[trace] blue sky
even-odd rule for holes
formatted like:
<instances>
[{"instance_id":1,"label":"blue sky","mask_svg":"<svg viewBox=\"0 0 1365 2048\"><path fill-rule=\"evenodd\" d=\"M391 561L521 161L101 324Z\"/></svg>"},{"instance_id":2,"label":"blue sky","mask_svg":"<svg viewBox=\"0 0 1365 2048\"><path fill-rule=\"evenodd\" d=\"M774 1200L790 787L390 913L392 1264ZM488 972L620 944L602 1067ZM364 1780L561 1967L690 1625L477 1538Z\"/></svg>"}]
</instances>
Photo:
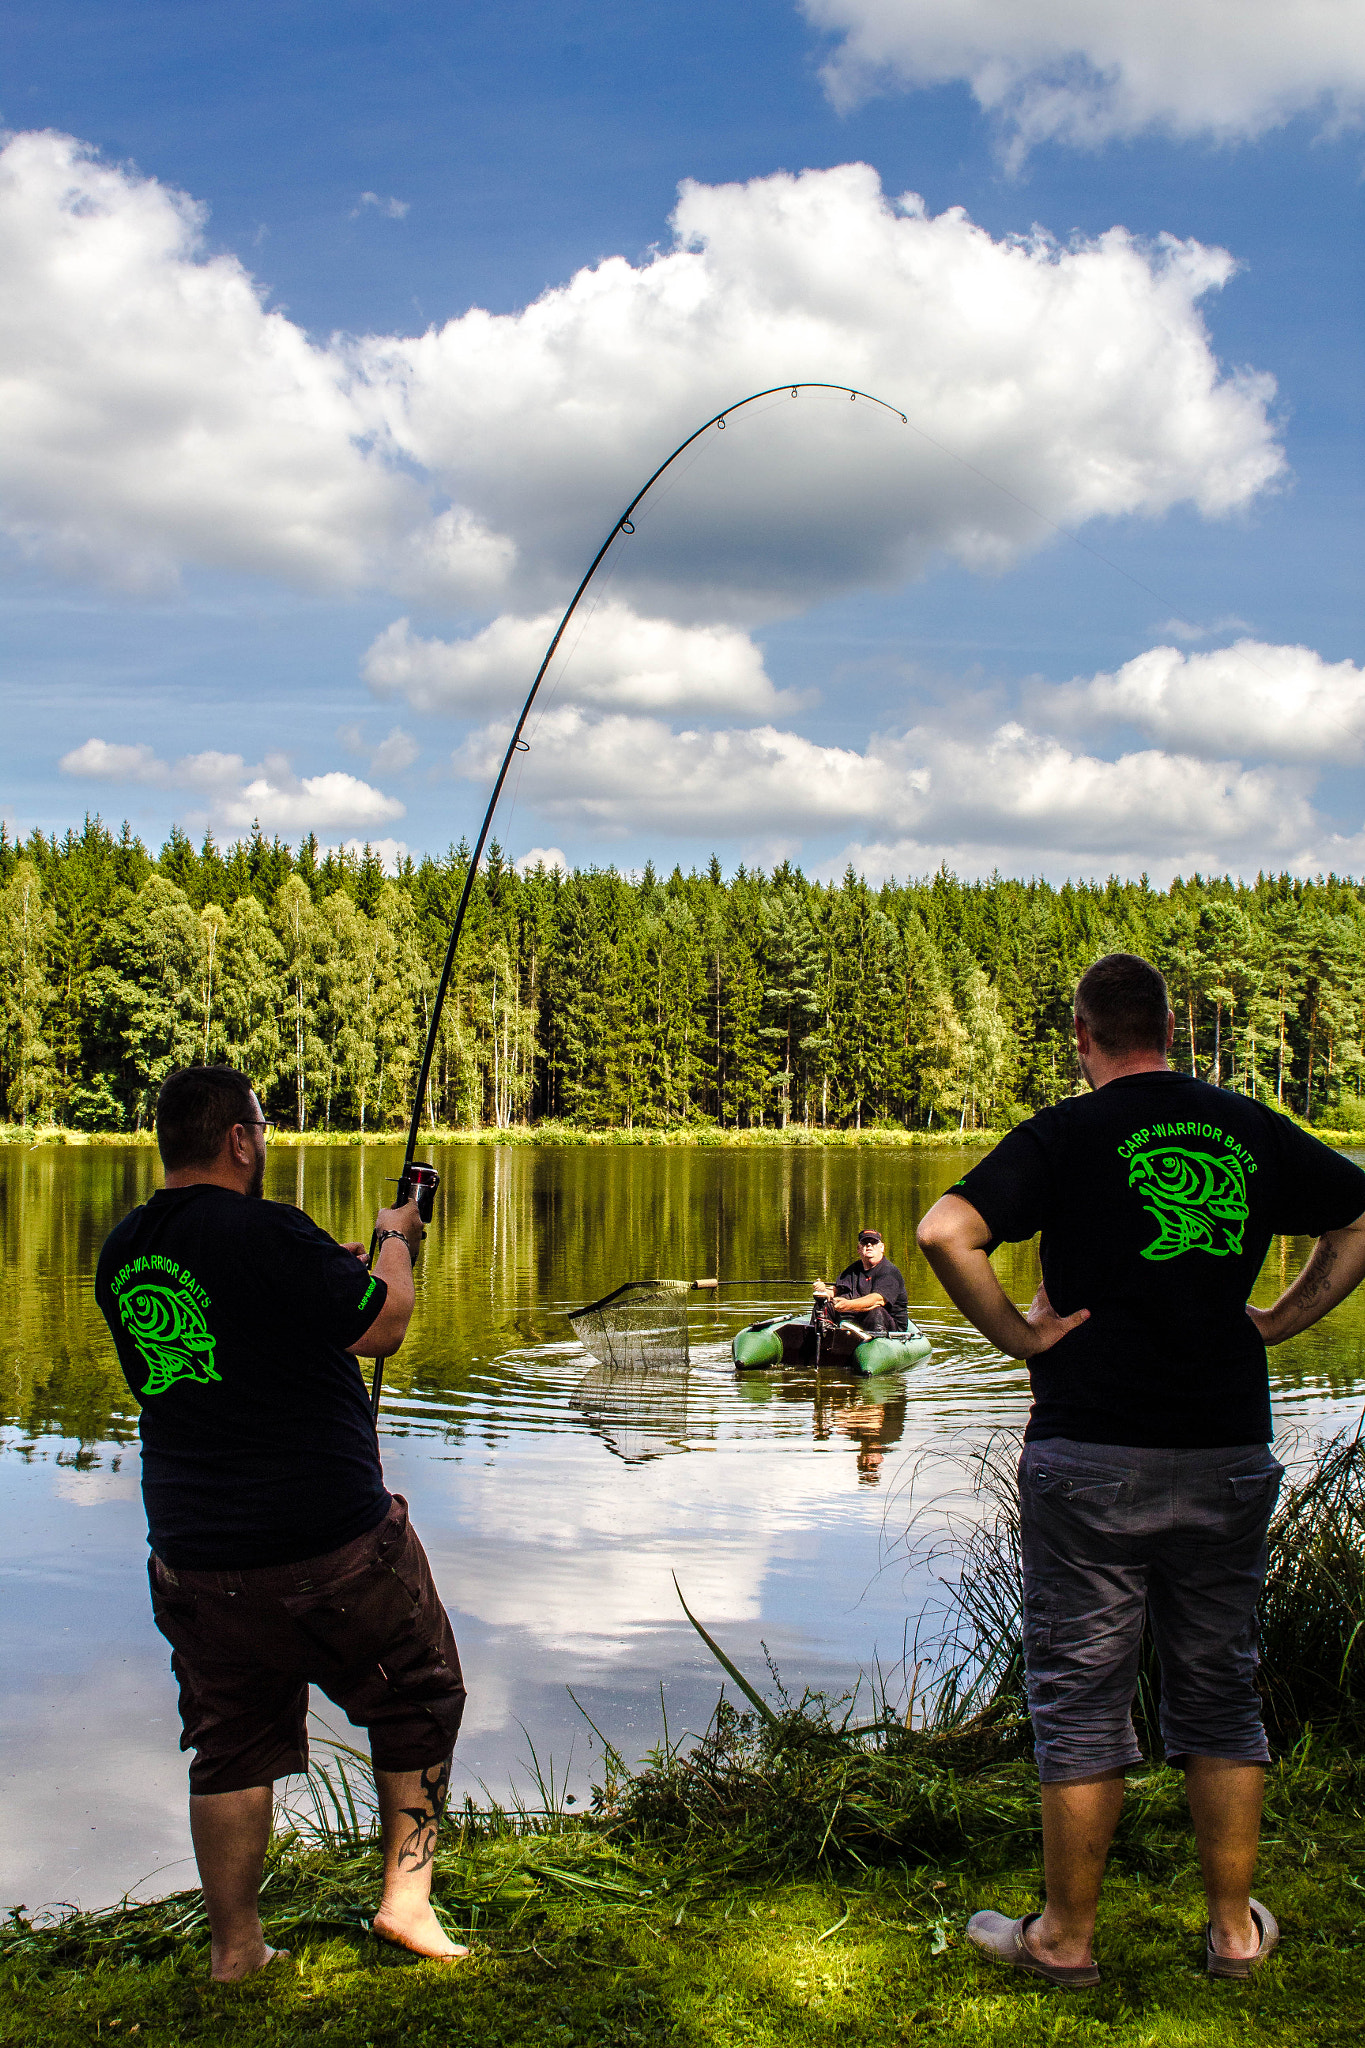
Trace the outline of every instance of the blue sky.
<instances>
[{"instance_id":1,"label":"blue sky","mask_svg":"<svg viewBox=\"0 0 1365 2048\"><path fill-rule=\"evenodd\" d=\"M258 815L266 829L437 850L476 824L491 767L548 629L619 505L688 427L758 384L817 376L867 385L904 408L933 441L809 400L714 443L643 525L554 687L499 826L508 849L626 865L800 858L810 870L1072 872L1365 868L1361 591L1363 4L1330 0L1300 19L1259 0L1154 0L1120 41L1104 0L811 0L810 6L119 6L18 7L1 86L0 249L16 288L0 327L11 453L0 452L0 655L9 735L0 806L13 829L61 829L92 808L157 842L173 819L229 838Z\"/></svg>"}]
</instances>

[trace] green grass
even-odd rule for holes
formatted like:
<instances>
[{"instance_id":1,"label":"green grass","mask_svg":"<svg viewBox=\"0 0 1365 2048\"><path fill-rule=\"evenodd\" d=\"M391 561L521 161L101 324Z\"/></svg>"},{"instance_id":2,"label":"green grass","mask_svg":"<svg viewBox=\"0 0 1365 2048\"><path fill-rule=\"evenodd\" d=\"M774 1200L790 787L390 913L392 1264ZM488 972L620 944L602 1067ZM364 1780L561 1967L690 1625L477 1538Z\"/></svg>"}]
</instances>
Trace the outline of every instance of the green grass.
<instances>
[{"instance_id":1,"label":"green grass","mask_svg":"<svg viewBox=\"0 0 1365 2048\"><path fill-rule=\"evenodd\" d=\"M1003 1133L992 1130L958 1132L955 1128L925 1132L890 1126L852 1130L791 1125L787 1128L728 1129L702 1122L667 1127L595 1128L545 1120L537 1124L470 1128L435 1127L422 1130L421 1144L475 1144L499 1147L526 1145L561 1148L674 1147L709 1149L790 1148L874 1149L992 1147ZM152 1132L85 1132L54 1125L29 1127L0 1124L0 1143L49 1146L155 1145ZM294 1131L276 1124L271 1137L272 1146L349 1147L402 1144L407 1126L374 1131Z\"/></svg>"},{"instance_id":2,"label":"green grass","mask_svg":"<svg viewBox=\"0 0 1365 2048\"><path fill-rule=\"evenodd\" d=\"M792 1125L787 1128L728 1129L701 1122L666 1127L594 1128L551 1121L502 1129L436 1127L422 1131L421 1144L474 1144L500 1147L526 1145L563 1148L651 1147L712 1149L795 1148L842 1149L900 1149L991 1148L1005 1135L1001 1129L959 1131L954 1127L925 1131L885 1125L858 1130ZM152 1132L85 1132L51 1124L31 1127L0 1123L0 1144L51 1146L154 1145ZM293 1131L277 1124L270 1140L274 1146L348 1147L401 1144L407 1127L372 1131ZM1365 1144L1365 1132L1303 1125L1334 1150L1358 1148Z\"/></svg>"},{"instance_id":3,"label":"green grass","mask_svg":"<svg viewBox=\"0 0 1365 2048\"><path fill-rule=\"evenodd\" d=\"M985 1903L1018 1914L1040 1905L1038 1794L1019 1693L1017 1531L1003 1437L973 1462L980 1510L964 1530L930 1538L933 1556L958 1565L909 1706L895 1706L880 1680L846 1699L761 1693L691 1616L745 1704L722 1699L701 1738L665 1739L634 1769L606 1742L591 1813L573 1816L543 1780L540 1811L464 1808L444 1829L432 1893L450 1928L471 1943L470 1961L450 1969L394 1954L369 1935L381 1870L361 1756L343 1744L308 1780L312 1810L292 1814L273 1846L262 1902L268 1936L291 1960L244 1987L212 1987L199 1892L0 1930L0 2047L113 2041L335 2044L335 2048L526 2043L606 2048L659 2043L857 2048L859 2043L940 2042L983 2048L1098 2042L1141 2048L1354 2044L1365 2008L1365 1765L1359 1740L1365 1669L1365 1442L1346 1434L1308 1450L1274 1520L1263 1625L1264 1691L1283 1754L1269 1776L1258 1891L1279 1917L1285 1944L1249 1984L1210 1983L1204 1970L1201 1891L1180 1774L1156 1765L1131 1775L1099 1918L1100 1989L1065 1996L988 1963L965 1943L966 1918ZM1150 1693L1144 1683L1137 1721L1150 1725Z\"/></svg>"},{"instance_id":4,"label":"green grass","mask_svg":"<svg viewBox=\"0 0 1365 2048\"><path fill-rule=\"evenodd\" d=\"M1113 2043L1132 2048L1217 2048L1222 2042L1312 2048L1357 2040L1365 1997L1365 1856L1358 1766L1306 1752L1272 1774L1260 1888L1285 1929L1282 1949L1249 1985L1210 1983L1203 1971L1201 1899L1177 1776L1162 1768L1137 1777L1107 1882L1096 1948L1106 1980L1097 1992L1061 1995L990 1965L964 1943L965 1918L982 1903L1019 1913L1039 1904L1034 1778L1022 1760L990 1772L996 1806L1017 1812L1018 1826L946 1857L903 1855L861 1868L850 1856L777 1877L715 1837L635 1839L598 1819L553 1822L546 1832L452 1833L439 1856L435 1893L451 1923L472 1942L472 1959L452 1969L408 1960L375 1944L364 1925L377 1900L378 1858L373 1847L279 1845L263 1902L272 1939L292 1947L290 1963L241 1988L210 1985L198 1894L32 1932L17 1925L0 1944L0 2043L36 2048L90 2042L273 2044L315 2042L330 2048L529 2043L606 2048L638 2044L773 2044L952 2043L964 2048L1031 2048L1031 2043Z\"/></svg>"}]
</instances>

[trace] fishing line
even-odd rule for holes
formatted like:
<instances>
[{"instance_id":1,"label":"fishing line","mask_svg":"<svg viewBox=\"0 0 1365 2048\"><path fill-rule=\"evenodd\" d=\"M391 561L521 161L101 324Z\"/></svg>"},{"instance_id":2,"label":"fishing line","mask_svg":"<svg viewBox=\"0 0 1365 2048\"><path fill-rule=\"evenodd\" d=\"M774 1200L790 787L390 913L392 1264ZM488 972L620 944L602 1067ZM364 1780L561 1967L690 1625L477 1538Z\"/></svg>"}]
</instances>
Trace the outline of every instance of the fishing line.
<instances>
[{"instance_id":1,"label":"fishing line","mask_svg":"<svg viewBox=\"0 0 1365 2048\"><path fill-rule=\"evenodd\" d=\"M1029 512L1052 530L1065 538L1151 597L1174 615L1176 608L1173 600L1144 582L1083 539L1072 530L1051 518L1012 489L997 480L951 448L937 440L907 417L906 422L910 431ZM1244 650L1242 658L1271 683L1278 681L1267 668Z\"/></svg>"},{"instance_id":2,"label":"fishing line","mask_svg":"<svg viewBox=\"0 0 1365 2048\"><path fill-rule=\"evenodd\" d=\"M914 435L1028 512L1052 531L1063 537L1152 598L1159 604L1174 611L1174 600L1151 586L1082 538L1073 530L1053 518L1017 492L918 425L913 418L901 411L900 417ZM775 401L774 405L763 407L755 418L780 408L780 401ZM1252 661L1250 665L1269 675L1259 664ZM846 387L815 387L839 389Z\"/></svg>"},{"instance_id":3,"label":"fishing line","mask_svg":"<svg viewBox=\"0 0 1365 2048\"><path fill-rule=\"evenodd\" d=\"M1154 588L1083 539L1070 528L1053 519L1014 490L929 433L903 412L900 417L912 433L1028 512L1051 530L1065 538L1173 613L1176 609L1174 600ZM1244 652L1246 662L1272 682L1276 680L1265 666ZM764 412L775 409L765 406Z\"/></svg>"},{"instance_id":4,"label":"fishing line","mask_svg":"<svg viewBox=\"0 0 1365 2048\"><path fill-rule=\"evenodd\" d=\"M956 451L936 439L906 417L911 432L1010 499L1057 533L1065 537L1164 606L1171 601L1082 539L1070 529L1051 518L1012 489L989 475Z\"/></svg>"},{"instance_id":5,"label":"fishing line","mask_svg":"<svg viewBox=\"0 0 1365 2048\"><path fill-rule=\"evenodd\" d=\"M578 629L571 649L555 672L547 690L537 705L535 721L530 728L529 736L532 745L547 715L555 703L576 653L598 609L605 603L622 557L618 551L606 564L601 587L594 592L591 604ZM650 504L651 516L658 511L715 444L699 440L693 452L662 481ZM742 427L785 407L805 386L781 387L781 396L745 415L739 423ZM519 770L510 807L514 811L518 798L522 771ZM636 532L645 531L642 521ZM848 387L834 387L841 392Z\"/></svg>"},{"instance_id":6,"label":"fishing line","mask_svg":"<svg viewBox=\"0 0 1365 2048\"><path fill-rule=\"evenodd\" d=\"M515 778L505 812L505 828L509 833L517 810L527 753L533 749L538 733L555 703L584 636L596 613L608 596L620 556L614 554L606 566L601 585L594 590L590 603L576 624L577 628L572 644L555 670L537 704L534 721L530 726L525 752L520 754Z\"/></svg>"},{"instance_id":7,"label":"fishing line","mask_svg":"<svg viewBox=\"0 0 1365 2048\"><path fill-rule=\"evenodd\" d=\"M460 939L494 814L516 754L528 752L530 743L522 736L542 683L579 604L617 539L635 534L634 513L653 487L682 455L710 432L726 430L728 419L753 404L789 391L794 399L801 390L839 391L894 415L908 426L908 416L899 408L864 391L825 380L802 380L753 392L707 420L684 439L650 475L613 522L576 589L548 645L508 741L469 860L432 1007L417 1080L395 1206L400 1208L416 1192L423 1223L430 1222L439 1176L430 1165L415 1165L415 1155L437 1038ZM370 1398L371 1412L377 1424L386 1359L382 1356L375 1359ZM376 1247L377 1232L369 1250L372 1265Z\"/></svg>"},{"instance_id":8,"label":"fishing line","mask_svg":"<svg viewBox=\"0 0 1365 2048\"><path fill-rule=\"evenodd\" d=\"M710 418L690 434L654 470L611 525L572 596L549 643L508 740L468 864L433 1002L415 1090L396 1205L401 1206L416 1188L425 1222L430 1219L438 1178L433 1168L414 1164L432 1062L455 959L493 817L516 755L531 750L524 731L542 684L582 598L617 540L635 535L634 512L676 462L711 433L728 431L730 422L765 400L796 399L802 391L838 394L889 413L922 439L1161 603L1168 602L1160 594L923 429L913 425L905 411L871 393L830 380L799 380L753 392ZM377 1420L385 1360L377 1358L371 1392L371 1409ZM762 407L763 412L779 409L776 404Z\"/></svg>"}]
</instances>

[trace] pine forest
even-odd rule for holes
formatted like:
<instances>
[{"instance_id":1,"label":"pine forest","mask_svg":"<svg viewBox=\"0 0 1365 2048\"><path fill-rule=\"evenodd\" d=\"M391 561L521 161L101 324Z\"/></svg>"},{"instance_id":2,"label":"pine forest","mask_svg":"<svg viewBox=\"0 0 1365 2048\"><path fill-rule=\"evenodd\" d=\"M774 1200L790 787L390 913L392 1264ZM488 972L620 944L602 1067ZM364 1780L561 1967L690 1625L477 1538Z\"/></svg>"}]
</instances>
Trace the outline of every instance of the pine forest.
<instances>
[{"instance_id":1,"label":"pine forest","mask_svg":"<svg viewBox=\"0 0 1365 2048\"><path fill-rule=\"evenodd\" d=\"M1071 990L1088 962L1116 948L1144 953L1167 974L1177 1018L1176 1064L1327 1127L1365 1129L1365 884L1262 876L1252 885L1195 876L1163 891L1141 883L960 882L946 871L912 883L811 882L797 868L630 875L607 869L517 872L495 847L477 881L433 1069L426 1117L440 1128L506 1128L551 1120L579 1126L965 1130L1000 1127L1080 1086L1069 1037ZM435 982L469 858L463 846L386 875L378 858L251 838L224 851L175 831L154 857L127 828L117 837L96 817L81 832L14 843L0 827L0 1098L13 1125L134 1133L149 1128L160 1080L177 1064L224 1061L251 1073L269 1118L298 1132L380 1131L405 1122Z\"/></svg>"}]
</instances>

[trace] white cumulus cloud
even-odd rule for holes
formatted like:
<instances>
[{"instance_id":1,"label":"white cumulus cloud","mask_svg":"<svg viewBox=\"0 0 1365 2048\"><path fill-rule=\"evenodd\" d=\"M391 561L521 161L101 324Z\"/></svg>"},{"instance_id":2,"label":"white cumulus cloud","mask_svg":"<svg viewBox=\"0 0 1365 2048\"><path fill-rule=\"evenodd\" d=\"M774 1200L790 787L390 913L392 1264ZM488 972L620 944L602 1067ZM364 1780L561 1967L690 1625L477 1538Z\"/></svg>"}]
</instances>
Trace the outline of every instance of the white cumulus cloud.
<instances>
[{"instance_id":1,"label":"white cumulus cloud","mask_svg":"<svg viewBox=\"0 0 1365 2048\"><path fill-rule=\"evenodd\" d=\"M824 74L836 104L848 107L872 91L894 85L922 87L965 81L983 107L1004 117L1015 135L1016 153L1047 137L1085 146L1155 128L1182 137L1205 136L1225 140L1254 137L1304 112L1317 112L1330 122L1357 116L1365 102L1365 5L1353 0L1143 0L1138 6L1114 0L802 0L808 19L842 38Z\"/></svg>"},{"instance_id":2,"label":"white cumulus cloud","mask_svg":"<svg viewBox=\"0 0 1365 2048\"><path fill-rule=\"evenodd\" d=\"M11 137L0 154L0 384L6 428L0 443L0 529L23 551L61 569L137 587L164 583L188 563L258 573L315 589L394 581L424 563L450 587L481 594L490 567L505 568L509 546L457 511L433 532L429 494L378 449L374 411L337 347L317 345L286 315L266 309L260 290L235 257L203 253L204 209L156 181L104 163L68 136L32 132Z\"/></svg>"},{"instance_id":3,"label":"white cumulus cloud","mask_svg":"<svg viewBox=\"0 0 1365 2048\"><path fill-rule=\"evenodd\" d=\"M344 850L359 858L367 850L378 859L385 873L392 875L397 873L402 863L410 854L408 843L390 836L362 839L358 836L352 836L343 842Z\"/></svg>"},{"instance_id":4,"label":"white cumulus cloud","mask_svg":"<svg viewBox=\"0 0 1365 2048\"><path fill-rule=\"evenodd\" d=\"M593 717L574 706L564 706L544 717L521 771L519 798L549 819L612 835L644 829L729 837L783 829L789 834L852 822L864 808L859 789L865 762L852 750L823 747L795 733L774 727L678 730L659 719L614 713ZM459 772L480 781L489 779L507 743L508 727L492 727L472 737L453 756Z\"/></svg>"},{"instance_id":5,"label":"white cumulus cloud","mask_svg":"<svg viewBox=\"0 0 1365 2048\"><path fill-rule=\"evenodd\" d=\"M1085 243L989 236L957 208L931 218L913 196L891 201L864 164L680 191L672 245L635 264L612 256L509 315L472 310L423 335L314 338L277 310L235 256L205 253L202 208L152 179L104 163L68 136L29 132L0 150L0 389L0 530L14 547L68 572L145 586L195 564L324 588L385 587L404 597L532 617L560 602L614 515L673 444L717 408L779 379L827 379L883 394L914 422L830 394L778 399L709 434L618 548L616 592L641 619L744 623L804 608L826 593L914 575L938 553L993 570L1051 539L1049 525L1191 505L1213 517L1250 504L1281 472L1266 377L1220 369L1200 309L1235 268L1226 252L1168 238L1148 247L1119 229Z\"/></svg>"},{"instance_id":6,"label":"white cumulus cloud","mask_svg":"<svg viewBox=\"0 0 1365 2048\"><path fill-rule=\"evenodd\" d=\"M419 758L420 748L415 739L400 726L393 726L383 740L376 742L370 739L358 721L338 728L337 736L349 752L367 759L372 770L377 773L401 773Z\"/></svg>"},{"instance_id":7,"label":"white cumulus cloud","mask_svg":"<svg viewBox=\"0 0 1365 2048\"><path fill-rule=\"evenodd\" d=\"M342 770L298 778L285 755L269 754L262 763L249 767L241 755L206 751L168 763L146 745L118 745L94 736L61 758L60 771L74 777L116 781L193 794L204 804L202 815L218 829L235 833L248 831L257 820L264 831L288 836L386 823L406 814L403 803Z\"/></svg>"},{"instance_id":8,"label":"white cumulus cloud","mask_svg":"<svg viewBox=\"0 0 1365 2048\"><path fill-rule=\"evenodd\" d=\"M405 805L346 772L336 771L295 779L283 763L251 776L236 793L225 799L219 808L226 824L238 830L246 829L258 818L264 829L290 833L331 830L346 825L379 824L405 815Z\"/></svg>"},{"instance_id":9,"label":"white cumulus cloud","mask_svg":"<svg viewBox=\"0 0 1365 2048\"><path fill-rule=\"evenodd\" d=\"M1048 846L1098 860L1142 851L1152 857L1183 856L1191 849L1284 850L1312 829L1313 817L1299 777L1269 768L1247 770L1235 758L1212 762L1153 748L1111 759L1075 751L1058 740L1010 720L978 741L919 727L885 748L885 759L905 774L905 800L881 811L889 823L897 810L904 830L945 843L1011 845L1016 868L1032 847Z\"/></svg>"},{"instance_id":10,"label":"white cumulus cloud","mask_svg":"<svg viewBox=\"0 0 1365 2048\"><path fill-rule=\"evenodd\" d=\"M675 247L638 266L610 258L512 316L472 312L418 338L368 339L357 352L397 447L500 531L516 534L526 589L551 570L556 595L585 560L585 535L600 531L671 444L728 399L788 376L854 383L903 407L913 425L836 395L780 396L710 435L671 497L641 510L638 535L618 546L616 575L637 611L750 618L801 608L832 589L904 579L942 550L975 567L999 568L1052 537L1049 525L1191 503L1210 516L1247 504L1278 474L1282 462L1268 423L1269 379L1220 373L1198 307L1234 270L1226 252L1168 238L1148 248L1120 229L1064 248L1040 235L994 240L956 208L931 219L914 195L891 202L867 165L716 187L684 184L674 217Z\"/></svg>"},{"instance_id":11,"label":"white cumulus cloud","mask_svg":"<svg viewBox=\"0 0 1365 2048\"><path fill-rule=\"evenodd\" d=\"M130 744L109 743L98 737L93 737L61 757L59 765L62 772L74 776L158 784L168 775L167 764L160 760L146 743Z\"/></svg>"},{"instance_id":12,"label":"white cumulus cloud","mask_svg":"<svg viewBox=\"0 0 1365 2048\"><path fill-rule=\"evenodd\" d=\"M1246 638L1225 649L1189 654L1164 646L1145 651L1115 672L1058 688L1036 687L1027 698L1032 715L1060 728L1089 729L1117 724L1135 726L1162 743L1206 757L1224 757L1231 751L1288 762L1348 765L1365 758L1365 671L1348 660L1330 663L1308 647L1263 644Z\"/></svg>"},{"instance_id":13,"label":"white cumulus cloud","mask_svg":"<svg viewBox=\"0 0 1365 2048\"><path fill-rule=\"evenodd\" d=\"M549 820L607 837L651 831L792 847L831 829L858 829L860 844L945 849L952 860L988 848L1014 871L1040 857L1106 867L1260 864L1303 847L1320 831L1302 773L1147 748L1106 760L1012 720L972 738L932 724L872 738L864 750L826 746L770 725L722 730L675 729L662 720L564 707L545 718L523 768L518 798ZM454 756L459 773L486 780L506 744L506 727L475 734Z\"/></svg>"},{"instance_id":14,"label":"white cumulus cloud","mask_svg":"<svg viewBox=\"0 0 1365 2048\"><path fill-rule=\"evenodd\" d=\"M683 626L666 619L644 618L619 601L605 601L574 616L544 687L581 704L649 711L685 710L759 714L775 710L785 703L765 672L762 652L743 631L723 625ZM419 711L479 711L499 700L518 701L529 689L560 618L556 612L526 618L503 615L466 639L447 641L414 635L407 618L397 620L376 637L362 660L362 673L379 696L402 695Z\"/></svg>"}]
</instances>

